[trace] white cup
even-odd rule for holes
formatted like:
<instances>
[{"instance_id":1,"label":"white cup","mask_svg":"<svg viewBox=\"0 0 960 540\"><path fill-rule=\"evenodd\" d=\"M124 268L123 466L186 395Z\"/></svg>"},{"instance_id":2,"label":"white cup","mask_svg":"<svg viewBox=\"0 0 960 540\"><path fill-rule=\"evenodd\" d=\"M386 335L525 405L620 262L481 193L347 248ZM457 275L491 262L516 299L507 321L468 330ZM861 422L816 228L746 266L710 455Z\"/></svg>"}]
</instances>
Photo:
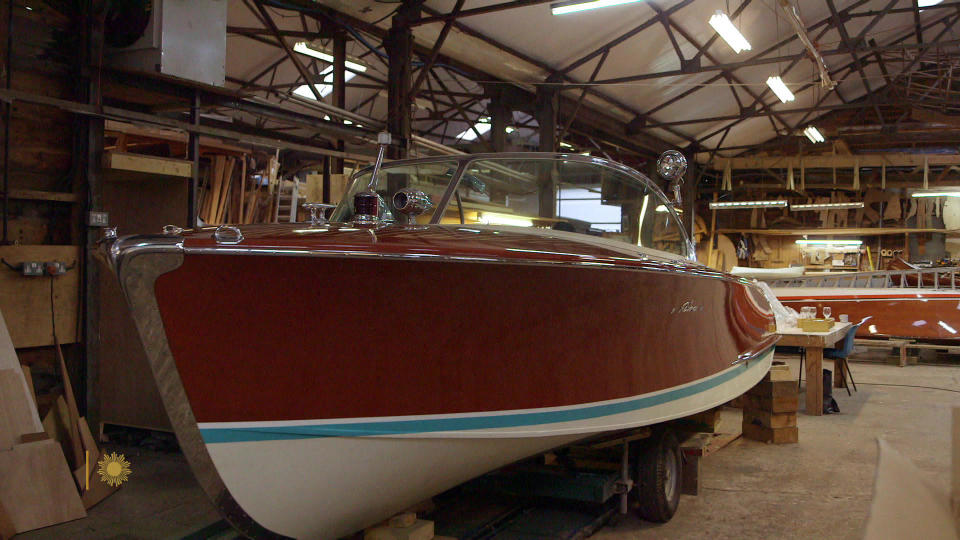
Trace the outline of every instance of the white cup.
<instances>
[{"instance_id":1,"label":"white cup","mask_svg":"<svg viewBox=\"0 0 960 540\"><path fill-rule=\"evenodd\" d=\"M839 317L839 321L844 323L849 322L849 318L848 314L840 314Z\"/></svg>"}]
</instances>

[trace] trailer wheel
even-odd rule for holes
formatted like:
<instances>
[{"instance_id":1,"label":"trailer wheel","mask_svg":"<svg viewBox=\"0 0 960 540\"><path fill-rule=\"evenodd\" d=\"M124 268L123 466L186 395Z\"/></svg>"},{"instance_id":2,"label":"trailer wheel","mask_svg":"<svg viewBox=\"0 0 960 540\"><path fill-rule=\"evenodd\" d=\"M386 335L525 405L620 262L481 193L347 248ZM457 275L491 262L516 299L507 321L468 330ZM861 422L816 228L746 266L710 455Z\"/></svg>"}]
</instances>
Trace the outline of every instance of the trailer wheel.
<instances>
[{"instance_id":1,"label":"trailer wheel","mask_svg":"<svg viewBox=\"0 0 960 540\"><path fill-rule=\"evenodd\" d=\"M642 444L638 458L637 473L639 505L639 515L644 520L663 523L669 521L677 510L681 488L682 459L677 440L672 431L664 429L656 432Z\"/></svg>"}]
</instances>

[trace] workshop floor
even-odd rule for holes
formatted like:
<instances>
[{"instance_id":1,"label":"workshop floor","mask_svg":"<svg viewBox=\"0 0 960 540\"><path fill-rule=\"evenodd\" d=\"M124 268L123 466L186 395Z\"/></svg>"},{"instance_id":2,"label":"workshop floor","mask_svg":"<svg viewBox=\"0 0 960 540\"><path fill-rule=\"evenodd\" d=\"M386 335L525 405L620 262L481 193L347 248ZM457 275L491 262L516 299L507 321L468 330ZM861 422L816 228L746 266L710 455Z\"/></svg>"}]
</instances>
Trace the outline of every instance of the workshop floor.
<instances>
[{"instance_id":1,"label":"workshop floor","mask_svg":"<svg viewBox=\"0 0 960 540\"><path fill-rule=\"evenodd\" d=\"M842 414L816 417L799 414L800 444L771 445L740 439L704 460L701 496L683 496L676 516L667 524L653 525L627 515L594 534L595 539L700 538L861 538L872 495L878 436L883 438L946 486L950 468L950 408L960 405L960 367L924 365L904 367L854 362L851 366L860 390L850 398L842 388L834 391ZM125 453L134 470L129 482L117 493L91 510L88 518L18 536L22 540L64 538L131 539L182 538L215 523L220 519L200 490L180 454L120 447L108 449ZM725 409L720 431L739 431L740 411ZM941 388L953 391L891 385L909 385ZM791 357L788 361L796 374L797 362ZM233 536L219 533L218 538Z\"/></svg>"}]
</instances>

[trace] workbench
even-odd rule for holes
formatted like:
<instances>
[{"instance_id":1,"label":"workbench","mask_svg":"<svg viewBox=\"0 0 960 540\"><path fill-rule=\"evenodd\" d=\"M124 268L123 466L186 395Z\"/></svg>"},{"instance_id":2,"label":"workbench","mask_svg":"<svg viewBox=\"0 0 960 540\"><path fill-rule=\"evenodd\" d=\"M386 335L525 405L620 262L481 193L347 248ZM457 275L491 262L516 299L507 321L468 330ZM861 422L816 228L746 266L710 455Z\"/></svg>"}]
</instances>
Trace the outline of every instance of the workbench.
<instances>
[{"instance_id":1,"label":"workbench","mask_svg":"<svg viewBox=\"0 0 960 540\"><path fill-rule=\"evenodd\" d=\"M806 413L812 415L822 415L823 391L822 365L823 361L823 349L832 347L844 338L851 326L850 322L842 323L836 323L828 332L805 332L798 328L779 330L780 338L777 345L802 347L805 351L806 361ZM835 361L833 378L835 387L843 387L844 376L842 364Z\"/></svg>"}]
</instances>

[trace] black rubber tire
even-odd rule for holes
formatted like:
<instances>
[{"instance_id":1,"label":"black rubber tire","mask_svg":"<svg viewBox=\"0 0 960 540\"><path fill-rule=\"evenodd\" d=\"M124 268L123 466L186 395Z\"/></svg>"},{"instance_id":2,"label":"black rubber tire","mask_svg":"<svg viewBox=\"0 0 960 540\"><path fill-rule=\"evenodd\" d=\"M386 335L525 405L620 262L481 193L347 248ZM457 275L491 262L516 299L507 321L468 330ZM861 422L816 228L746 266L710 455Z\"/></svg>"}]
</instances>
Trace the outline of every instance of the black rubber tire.
<instances>
[{"instance_id":1,"label":"black rubber tire","mask_svg":"<svg viewBox=\"0 0 960 540\"><path fill-rule=\"evenodd\" d=\"M677 439L671 430L658 430L640 446L637 467L637 491L639 502L639 516L646 521L661 523L669 521L677 510L681 488L682 468L682 459Z\"/></svg>"}]
</instances>

